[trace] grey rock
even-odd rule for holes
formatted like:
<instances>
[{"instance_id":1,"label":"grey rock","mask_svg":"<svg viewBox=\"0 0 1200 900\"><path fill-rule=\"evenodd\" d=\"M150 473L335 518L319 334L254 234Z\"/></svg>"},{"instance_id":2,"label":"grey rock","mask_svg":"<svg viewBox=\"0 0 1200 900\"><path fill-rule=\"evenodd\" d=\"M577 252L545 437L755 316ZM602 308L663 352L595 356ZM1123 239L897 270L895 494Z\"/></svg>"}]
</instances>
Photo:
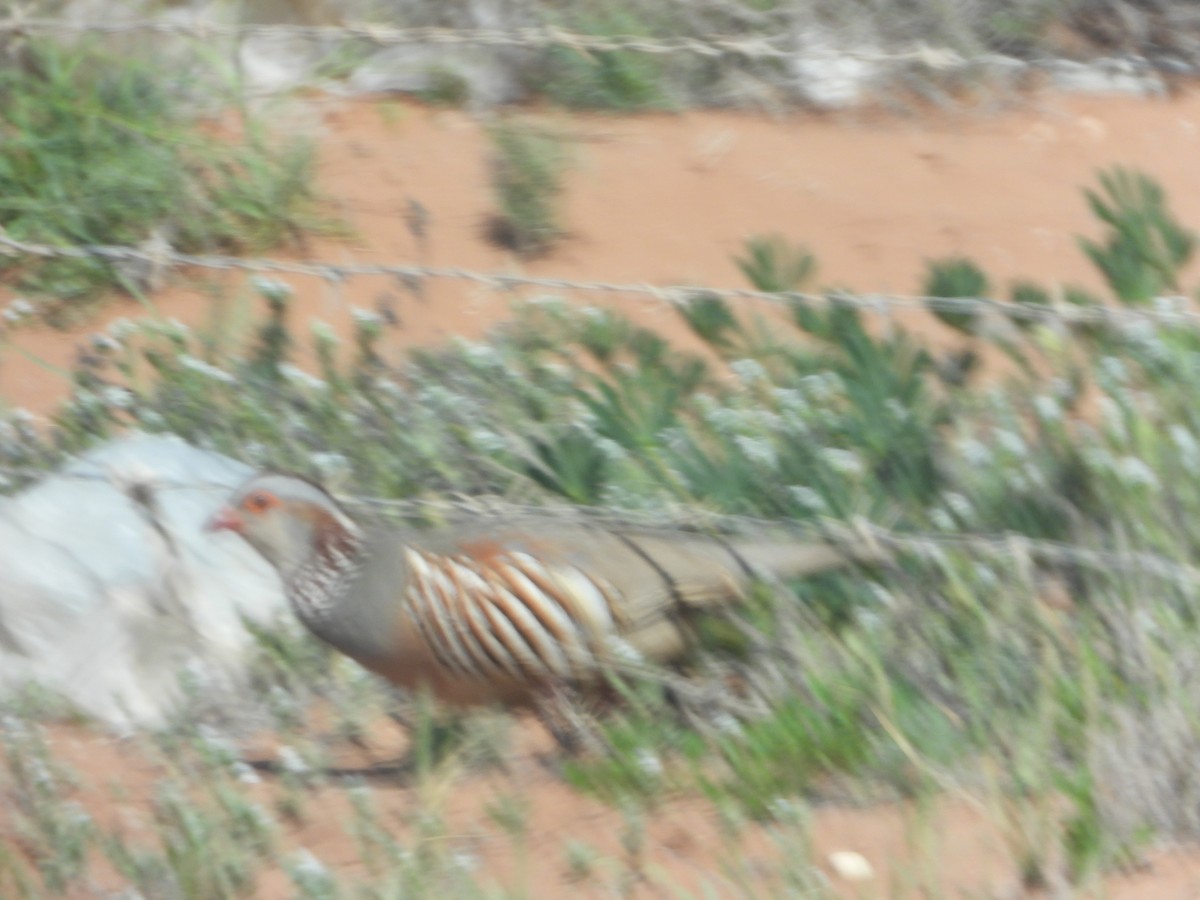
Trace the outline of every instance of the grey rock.
<instances>
[{"instance_id":1,"label":"grey rock","mask_svg":"<svg viewBox=\"0 0 1200 900\"><path fill-rule=\"evenodd\" d=\"M1158 95L1165 92L1166 87L1161 75L1148 67L1143 61L1132 58L1111 58L1085 63L1059 59L1045 62L1042 67L1049 74L1052 85L1059 90L1083 93L1119 93L1139 95Z\"/></svg>"},{"instance_id":2,"label":"grey rock","mask_svg":"<svg viewBox=\"0 0 1200 900\"><path fill-rule=\"evenodd\" d=\"M792 35L798 50L785 61L795 91L808 104L821 109L843 109L857 105L865 99L882 73L883 66L872 57L878 55L870 48L865 46L851 50L840 45L835 38L817 29L807 29Z\"/></svg>"},{"instance_id":3,"label":"grey rock","mask_svg":"<svg viewBox=\"0 0 1200 900\"><path fill-rule=\"evenodd\" d=\"M399 46L376 53L353 71L345 86L350 93L404 92L421 93L433 90L441 83L450 80L459 82L470 105L485 108L522 99L525 93L519 77L520 68L509 58L515 54L511 50L506 54L485 48L459 47Z\"/></svg>"},{"instance_id":4,"label":"grey rock","mask_svg":"<svg viewBox=\"0 0 1200 900\"><path fill-rule=\"evenodd\" d=\"M118 729L165 724L181 697L180 674L187 673L215 697L236 689L252 640L242 621L268 622L283 609L285 602L276 574L238 540L207 534L201 526L234 487L252 473L248 467L215 453L195 448L176 437L139 435L100 446L16 497L0 499L0 697L31 681L53 690L86 714ZM128 486L141 482L154 486L146 506L131 498Z\"/></svg>"}]
</instances>

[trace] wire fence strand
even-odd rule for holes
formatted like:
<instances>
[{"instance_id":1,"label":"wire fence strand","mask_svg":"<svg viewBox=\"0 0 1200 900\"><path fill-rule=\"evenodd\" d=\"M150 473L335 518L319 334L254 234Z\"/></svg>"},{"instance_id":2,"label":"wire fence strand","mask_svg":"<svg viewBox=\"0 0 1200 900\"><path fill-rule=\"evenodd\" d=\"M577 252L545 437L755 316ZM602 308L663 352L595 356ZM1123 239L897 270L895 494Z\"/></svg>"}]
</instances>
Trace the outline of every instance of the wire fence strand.
<instances>
[{"instance_id":1,"label":"wire fence strand","mask_svg":"<svg viewBox=\"0 0 1200 900\"><path fill-rule=\"evenodd\" d=\"M652 512L604 507L584 507L564 504L530 505L492 496L397 499L339 493L336 499L348 508L407 518L449 520L456 518L510 522L533 518L616 527L657 528L737 534L752 531L783 531L801 540L827 540L854 553L856 548L870 550L860 556L873 562L897 552L938 564L946 562L947 554L956 552L998 560L1034 561L1049 565L1072 566L1098 573L1147 576L1188 588L1200 585L1200 568L1150 552L1098 547L1032 538L1016 533L993 534L968 532L947 533L899 531L866 519L799 521L724 514L697 507L681 507ZM29 467L0 467L0 475L32 480L54 478L109 485L131 497L144 497L160 491L194 491L212 495L214 509L239 486L236 482L167 480L114 470L67 470L56 472Z\"/></svg>"},{"instance_id":2,"label":"wire fence strand","mask_svg":"<svg viewBox=\"0 0 1200 900\"><path fill-rule=\"evenodd\" d=\"M751 289L693 285L655 285L646 283L581 280L476 270L462 267L372 263L342 263L184 254L167 248L153 249L112 245L55 246L15 240L0 229L0 254L48 259L99 259L114 263L135 263L157 270L187 268L312 277L336 284L357 277L392 277L411 285L426 280L462 280L498 290L529 288L573 292L639 296L674 305L684 305L700 298L713 297L728 301L759 301L788 305L797 303L820 307L847 307L868 313L889 314L893 311L926 310L1028 322L1057 323L1076 328L1098 326L1127 330L1140 327L1200 329L1200 314L1189 307L1191 300L1182 296L1159 296L1149 308L1133 308L1063 303L1054 304L1012 303L989 298L958 298L846 292L813 293L789 291L771 292Z\"/></svg>"},{"instance_id":3,"label":"wire fence strand","mask_svg":"<svg viewBox=\"0 0 1200 900\"><path fill-rule=\"evenodd\" d=\"M804 45L783 46L779 34L718 34L657 38L638 35L601 35L585 34L551 26L523 27L511 29L471 29L428 26L409 27L367 22L346 22L334 25L243 24L201 20L77 22L12 15L0 22L0 35L22 36L35 35L47 36L156 34L185 37L203 41L219 38L266 38L317 41L359 40L381 46L420 45L454 45L534 49L561 48L584 52L629 52L653 55L692 55L710 58L731 56L755 60L779 60L806 56ZM837 57L880 63L915 63L934 70L960 69L1000 58L989 54L967 57L951 49L918 43L897 51L838 50ZM1007 65L1026 65L1023 61L1003 57Z\"/></svg>"}]
</instances>

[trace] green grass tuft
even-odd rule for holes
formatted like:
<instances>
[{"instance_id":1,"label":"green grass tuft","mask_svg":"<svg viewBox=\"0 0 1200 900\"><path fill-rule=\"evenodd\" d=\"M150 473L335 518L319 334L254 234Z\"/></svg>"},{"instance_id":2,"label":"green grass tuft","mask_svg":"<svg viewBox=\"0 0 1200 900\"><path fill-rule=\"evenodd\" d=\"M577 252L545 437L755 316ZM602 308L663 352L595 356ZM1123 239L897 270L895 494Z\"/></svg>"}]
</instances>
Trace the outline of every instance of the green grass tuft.
<instances>
[{"instance_id":1,"label":"green grass tuft","mask_svg":"<svg viewBox=\"0 0 1200 900\"><path fill-rule=\"evenodd\" d=\"M98 244L136 245L158 237L184 252L233 252L261 249L295 237L317 222L310 213L312 153L305 143L268 136L256 122L244 122L244 135L234 142L208 138L188 109L187 74L174 74L168 64L117 57L88 42L72 49L37 40L25 48L22 64L0 68L0 224L15 239L57 245ZM53 320L66 322L78 316L107 291L141 292L152 285L152 277L129 266L96 260L35 260L7 258L0 262L21 290L48 298L44 308Z\"/></svg>"}]
</instances>

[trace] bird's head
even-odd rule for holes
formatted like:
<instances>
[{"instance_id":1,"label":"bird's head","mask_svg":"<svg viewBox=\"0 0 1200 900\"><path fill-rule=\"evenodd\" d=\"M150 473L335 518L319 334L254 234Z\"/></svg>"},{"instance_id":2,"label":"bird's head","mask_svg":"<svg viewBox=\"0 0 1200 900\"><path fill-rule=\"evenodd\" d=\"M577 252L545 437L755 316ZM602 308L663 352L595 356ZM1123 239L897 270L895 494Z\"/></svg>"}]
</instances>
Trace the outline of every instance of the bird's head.
<instances>
[{"instance_id":1,"label":"bird's head","mask_svg":"<svg viewBox=\"0 0 1200 900\"><path fill-rule=\"evenodd\" d=\"M299 477L279 474L260 474L235 491L226 504L207 523L206 530L213 532L227 530L240 535L286 577L316 554L342 552L358 537L358 528L327 491L316 484Z\"/></svg>"}]
</instances>

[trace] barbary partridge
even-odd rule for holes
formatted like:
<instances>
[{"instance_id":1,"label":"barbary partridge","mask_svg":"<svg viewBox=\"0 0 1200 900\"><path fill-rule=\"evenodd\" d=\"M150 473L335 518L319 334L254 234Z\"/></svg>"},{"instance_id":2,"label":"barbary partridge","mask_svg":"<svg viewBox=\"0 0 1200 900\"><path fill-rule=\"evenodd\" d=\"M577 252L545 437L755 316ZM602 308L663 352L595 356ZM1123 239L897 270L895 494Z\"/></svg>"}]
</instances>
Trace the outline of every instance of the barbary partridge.
<instances>
[{"instance_id":1,"label":"barbary partridge","mask_svg":"<svg viewBox=\"0 0 1200 900\"><path fill-rule=\"evenodd\" d=\"M437 698L456 704L536 704L540 694L560 683L581 684L598 676L606 663L625 658L668 663L685 649L685 611L733 601L755 576L798 577L849 564L853 555L828 543L775 539L724 538L674 530L562 521L551 516L517 518L502 526L495 519L437 532L366 528L355 522L322 487L296 477L265 473L240 488L209 523L209 530L230 530L242 536L279 570L295 613L314 634L369 669L405 688L427 686Z\"/></svg>"}]
</instances>

